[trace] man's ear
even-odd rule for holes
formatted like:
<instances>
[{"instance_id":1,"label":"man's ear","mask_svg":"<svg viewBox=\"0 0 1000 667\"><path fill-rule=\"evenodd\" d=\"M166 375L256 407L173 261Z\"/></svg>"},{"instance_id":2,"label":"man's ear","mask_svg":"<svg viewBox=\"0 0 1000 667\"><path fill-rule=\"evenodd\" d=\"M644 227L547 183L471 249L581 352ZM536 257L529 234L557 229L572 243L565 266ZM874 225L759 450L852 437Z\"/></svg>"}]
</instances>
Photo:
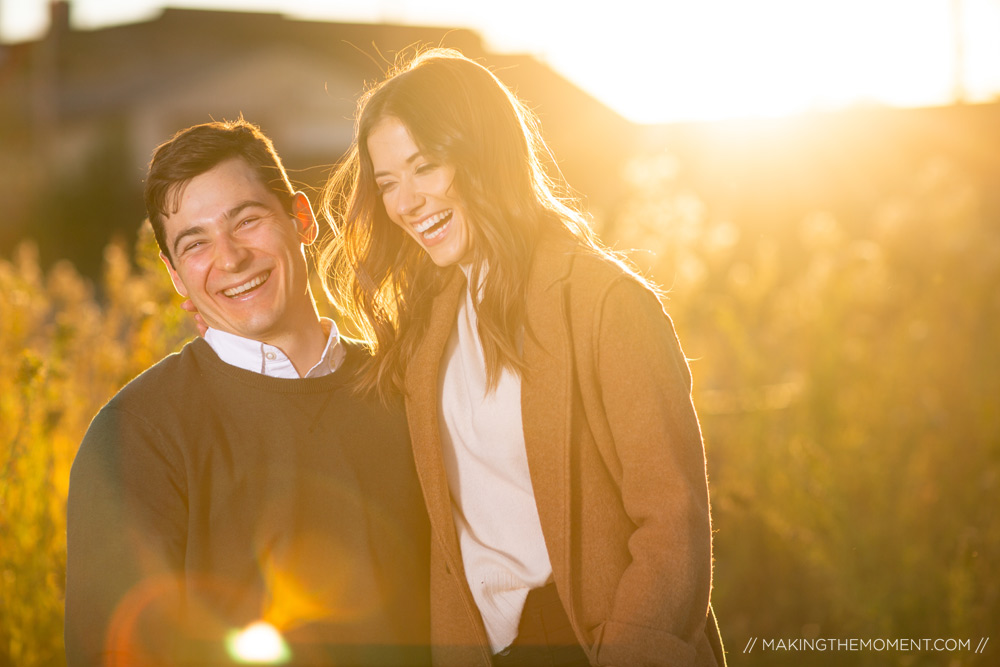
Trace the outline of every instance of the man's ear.
<instances>
[{"instance_id":1,"label":"man's ear","mask_svg":"<svg viewBox=\"0 0 1000 667\"><path fill-rule=\"evenodd\" d=\"M188 298L188 294L185 285L175 270L170 259L162 252L159 255L164 264L176 291L184 298Z\"/></svg>"},{"instance_id":2,"label":"man's ear","mask_svg":"<svg viewBox=\"0 0 1000 667\"><path fill-rule=\"evenodd\" d=\"M292 207L292 215L296 222L301 241L305 245L310 245L318 238L318 224L314 215L310 202L304 193L300 192L296 192L293 198Z\"/></svg>"}]
</instances>

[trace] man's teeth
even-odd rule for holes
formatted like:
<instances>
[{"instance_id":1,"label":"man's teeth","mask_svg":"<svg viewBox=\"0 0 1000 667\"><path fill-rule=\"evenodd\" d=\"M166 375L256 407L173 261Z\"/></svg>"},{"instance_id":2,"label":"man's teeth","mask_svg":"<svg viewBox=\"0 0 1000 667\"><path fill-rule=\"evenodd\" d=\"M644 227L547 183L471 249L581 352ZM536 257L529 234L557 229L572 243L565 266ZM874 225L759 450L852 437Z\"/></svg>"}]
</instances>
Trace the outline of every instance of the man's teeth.
<instances>
[{"instance_id":1,"label":"man's teeth","mask_svg":"<svg viewBox=\"0 0 1000 667\"><path fill-rule=\"evenodd\" d=\"M435 225L443 221L452 215L452 210L448 209L430 217L419 224L414 226L415 231L422 234L430 229Z\"/></svg>"},{"instance_id":2,"label":"man's teeth","mask_svg":"<svg viewBox=\"0 0 1000 667\"><path fill-rule=\"evenodd\" d=\"M258 276L239 286L225 290L223 293L228 297L232 297L237 296L260 285L268 279L270 273L266 273Z\"/></svg>"}]
</instances>

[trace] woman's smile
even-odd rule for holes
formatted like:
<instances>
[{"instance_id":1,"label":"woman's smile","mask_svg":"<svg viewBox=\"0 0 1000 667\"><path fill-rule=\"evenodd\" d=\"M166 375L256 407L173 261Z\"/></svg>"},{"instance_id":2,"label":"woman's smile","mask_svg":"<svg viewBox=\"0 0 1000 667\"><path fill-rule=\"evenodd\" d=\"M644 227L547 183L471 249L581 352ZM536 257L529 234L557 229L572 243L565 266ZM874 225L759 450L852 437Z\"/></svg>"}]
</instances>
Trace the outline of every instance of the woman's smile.
<instances>
[{"instance_id":1,"label":"woman's smile","mask_svg":"<svg viewBox=\"0 0 1000 667\"><path fill-rule=\"evenodd\" d=\"M367 143L377 185L388 217L414 239L428 254L434 263L441 267L471 262L471 234L463 202L454 189L455 169L450 165L437 163L424 155L416 145L407 127L398 118L387 116L376 123L368 138Z\"/></svg>"}]
</instances>

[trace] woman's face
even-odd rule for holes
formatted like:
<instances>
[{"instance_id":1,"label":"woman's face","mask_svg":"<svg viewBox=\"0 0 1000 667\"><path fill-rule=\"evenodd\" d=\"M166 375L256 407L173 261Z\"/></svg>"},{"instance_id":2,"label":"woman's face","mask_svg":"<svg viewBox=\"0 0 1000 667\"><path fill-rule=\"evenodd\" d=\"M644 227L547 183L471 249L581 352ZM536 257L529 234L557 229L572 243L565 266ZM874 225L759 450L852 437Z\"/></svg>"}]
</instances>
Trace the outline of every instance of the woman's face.
<instances>
[{"instance_id":1,"label":"woman's face","mask_svg":"<svg viewBox=\"0 0 1000 667\"><path fill-rule=\"evenodd\" d=\"M433 262L440 267L471 262L471 243L469 224L463 202L454 191L455 168L424 156L416 145L407 127L397 117L385 116L375 124L367 139L367 146L373 165L375 181L389 218L415 240L428 254Z\"/></svg>"}]
</instances>

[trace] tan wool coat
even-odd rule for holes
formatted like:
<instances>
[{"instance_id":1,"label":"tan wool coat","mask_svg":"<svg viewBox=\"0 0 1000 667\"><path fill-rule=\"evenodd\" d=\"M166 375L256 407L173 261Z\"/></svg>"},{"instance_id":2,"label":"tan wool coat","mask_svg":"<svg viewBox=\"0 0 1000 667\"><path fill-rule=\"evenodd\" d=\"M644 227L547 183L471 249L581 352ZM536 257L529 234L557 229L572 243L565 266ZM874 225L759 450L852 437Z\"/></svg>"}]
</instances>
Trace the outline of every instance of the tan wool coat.
<instances>
[{"instance_id":1,"label":"tan wool coat","mask_svg":"<svg viewBox=\"0 0 1000 667\"><path fill-rule=\"evenodd\" d=\"M712 564L710 515L704 450L700 429L691 400L691 377L671 322L653 293L614 263L581 251L571 242L549 238L539 246L528 281L523 356L527 369L522 379L522 420L531 479L556 587L577 636L594 666L685 665L724 665L722 646L709 602ZM406 407L417 469L431 521L431 610L434 665L461 667L491 665L487 635L464 574L441 447L438 396L440 362L464 291L465 277L458 269L433 303L429 326L406 376Z\"/></svg>"}]
</instances>

